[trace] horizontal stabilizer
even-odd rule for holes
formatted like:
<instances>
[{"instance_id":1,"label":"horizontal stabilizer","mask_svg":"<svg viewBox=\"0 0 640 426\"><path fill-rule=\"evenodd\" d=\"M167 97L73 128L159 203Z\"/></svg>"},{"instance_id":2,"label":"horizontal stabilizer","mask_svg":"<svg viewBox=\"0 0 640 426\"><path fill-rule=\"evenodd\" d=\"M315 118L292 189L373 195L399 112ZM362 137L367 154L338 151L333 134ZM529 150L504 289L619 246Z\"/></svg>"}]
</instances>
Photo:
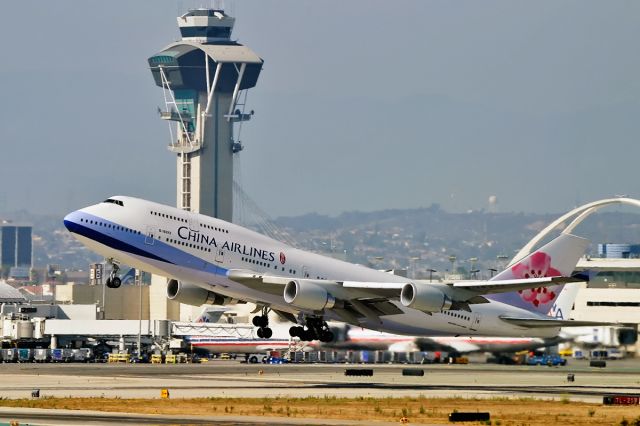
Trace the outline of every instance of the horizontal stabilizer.
<instances>
[{"instance_id":1,"label":"horizontal stabilizer","mask_svg":"<svg viewBox=\"0 0 640 426\"><path fill-rule=\"evenodd\" d=\"M503 293L534 288L582 281L581 279L570 277L562 277L545 277L537 278L515 279L495 281L460 282L450 284L453 288L467 290L480 294L490 294Z\"/></svg>"},{"instance_id":2,"label":"horizontal stabilizer","mask_svg":"<svg viewBox=\"0 0 640 426\"><path fill-rule=\"evenodd\" d=\"M601 321L591 321L565 320L555 319L551 317L547 318L525 318L504 316L500 316L500 319L511 324L523 327L533 328L556 327L579 327L602 326L625 326L629 324L616 323Z\"/></svg>"}]
</instances>

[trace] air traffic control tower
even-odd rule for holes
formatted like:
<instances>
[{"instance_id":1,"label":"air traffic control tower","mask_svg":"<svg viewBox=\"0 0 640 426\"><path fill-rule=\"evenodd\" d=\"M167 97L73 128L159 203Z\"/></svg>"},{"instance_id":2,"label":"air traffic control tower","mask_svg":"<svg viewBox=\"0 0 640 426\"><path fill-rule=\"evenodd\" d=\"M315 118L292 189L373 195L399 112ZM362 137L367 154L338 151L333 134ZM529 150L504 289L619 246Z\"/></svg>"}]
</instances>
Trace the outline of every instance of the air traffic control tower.
<instances>
[{"instance_id":1,"label":"air traffic control tower","mask_svg":"<svg viewBox=\"0 0 640 426\"><path fill-rule=\"evenodd\" d=\"M177 18L182 38L148 59L156 85L163 88L166 110L160 110L161 118L169 121L171 133L169 150L177 154L177 206L183 209L231 221L233 212L233 158L243 149L240 141L234 139L234 126L250 119L253 112L248 113L244 111L246 97L246 90L255 86L264 62L249 48L232 40L231 35L235 19L219 9L194 9Z\"/></svg>"}]
</instances>

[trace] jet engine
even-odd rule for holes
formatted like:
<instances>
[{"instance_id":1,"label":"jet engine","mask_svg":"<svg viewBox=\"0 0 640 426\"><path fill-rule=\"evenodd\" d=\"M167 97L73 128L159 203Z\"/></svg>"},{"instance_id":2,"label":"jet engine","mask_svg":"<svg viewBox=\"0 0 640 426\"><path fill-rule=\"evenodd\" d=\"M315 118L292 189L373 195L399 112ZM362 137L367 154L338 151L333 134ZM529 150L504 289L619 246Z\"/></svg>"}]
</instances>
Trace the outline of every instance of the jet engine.
<instances>
[{"instance_id":1,"label":"jet engine","mask_svg":"<svg viewBox=\"0 0 640 426\"><path fill-rule=\"evenodd\" d=\"M171 279L167 286L167 295L168 299L177 301L186 304L196 306L200 306L204 304L219 305L226 305L232 303L233 299L218 294L207 290L194 284L187 283Z\"/></svg>"},{"instance_id":2,"label":"jet engine","mask_svg":"<svg viewBox=\"0 0 640 426\"><path fill-rule=\"evenodd\" d=\"M417 285L414 283L406 283L401 290L400 300L403 306L419 310L425 312L437 312L450 309L453 301L440 290L434 286L422 284L423 285Z\"/></svg>"},{"instance_id":3,"label":"jet engine","mask_svg":"<svg viewBox=\"0 0 640 426\"><path fill-rule=\"evenodd\" d=\"M287 283L284 290L284 299L286 303L293 305L299 308L307 309L317 311L327 308L332 308L335 304L336 300L324 287L307 280L298 281L294 280Z\"/></svg>"}]
</instances>

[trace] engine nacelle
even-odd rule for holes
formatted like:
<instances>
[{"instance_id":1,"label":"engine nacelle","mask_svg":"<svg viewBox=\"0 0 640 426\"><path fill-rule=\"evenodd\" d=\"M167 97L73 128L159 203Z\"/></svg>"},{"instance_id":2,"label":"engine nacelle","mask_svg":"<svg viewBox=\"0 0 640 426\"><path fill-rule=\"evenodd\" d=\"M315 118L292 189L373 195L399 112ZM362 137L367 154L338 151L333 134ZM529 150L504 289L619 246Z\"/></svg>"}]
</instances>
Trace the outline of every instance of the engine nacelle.
<instances>
[{"instance_id":1,"label":"engine nacelle","mask_svg":"<svg viewBox=\"0 0 640 426\"><path fill-rule=\"evenodd\" d=\"M284 291L284 299L286 303L293 305L299 308L317 311L333 307L336 301L334 297L322 286L306 280L301 281L293 280L286 284Z\"/></svg>"},{"instance_id":2,"label":"engine nacelle","mask_svg":"<svg viewBox=\"0 0 640 426\"><path fill-rule=\"evenodd\" d=\"M167 286L167 295L168 299L177 301L188 305L199 306L206 304L217 305L227 305L233 302L233 299L218 294L207 290L194 284L187 283L171 279Z\"/></svg>"},{"instance_id":3,"label":"engine nacelle","mask_svg":"<svg viewBox=\"0 0 640 426\"><path fill-rule=\"evenodd\" d=\"M403 306L419 310L425 312L437 312L450 309L453 301L440 290L434 286L422 284L423 285L417 285L414 283L406 283L401 290L400 300Z\"/></svg>"}]
</instances>

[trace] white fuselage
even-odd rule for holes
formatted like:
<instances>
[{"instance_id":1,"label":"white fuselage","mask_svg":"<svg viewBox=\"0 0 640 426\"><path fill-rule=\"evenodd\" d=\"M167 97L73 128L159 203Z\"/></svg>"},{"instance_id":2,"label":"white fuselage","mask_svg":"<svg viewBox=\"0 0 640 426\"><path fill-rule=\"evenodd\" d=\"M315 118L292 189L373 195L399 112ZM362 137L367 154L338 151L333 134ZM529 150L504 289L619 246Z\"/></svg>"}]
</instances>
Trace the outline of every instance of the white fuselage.
<instances>
[{"instance_id":1,"label":"white fuselage","mask_svg":"<svg viewBox=\"0 0 640 426\"><path fill-rule=\"evenodd\" d=\"M136 198L119 196L110 198L118 202L103 202L71 213L65 217L65 226L87 247L103 256L148 272L195 284L218 294L263 305L294 314L305 311L286 303L282 294L274 294L249 287L228 278L228 270L247 270L260 274L284 277L325 280L393 283L405 283L408 279L372 269L297 249L248 229L221 220ZM508 324L499 318L500 315L525 316L532 314L528 311L495 301L472 306L472 312L451 310L431 314L405 307L398 301L391 302L403 313L364 319L354 325L396 334L425 336L460 335L549 337L558 335L558 327L530 328ZM325 318L343 320L333 314L331 310L325 310Z\"/></svg>"}]
</instances>

